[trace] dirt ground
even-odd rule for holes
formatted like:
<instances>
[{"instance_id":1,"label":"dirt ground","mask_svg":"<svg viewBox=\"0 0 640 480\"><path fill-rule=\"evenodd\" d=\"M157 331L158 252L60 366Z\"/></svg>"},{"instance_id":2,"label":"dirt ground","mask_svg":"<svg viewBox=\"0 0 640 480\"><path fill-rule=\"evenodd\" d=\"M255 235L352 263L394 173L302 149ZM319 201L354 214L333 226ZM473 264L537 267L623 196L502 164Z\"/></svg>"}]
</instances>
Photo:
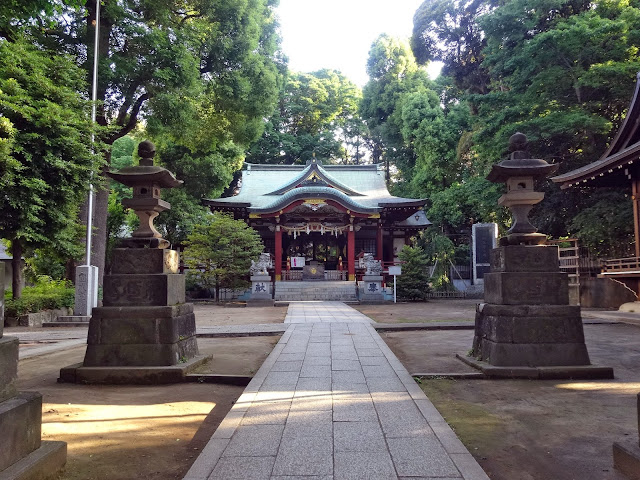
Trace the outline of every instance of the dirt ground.
<instances>
[{"instance_id":1,"label":"dirt ground","mask_svg":"<svg viewBox=\"0 0 640 480\"><path fill-rule=\"evenodd\" d=\"M243 304L231 306L222 306L207 302L203 303L195 303L194 309L199 327L219 325L239 325L254 324L283 323L288 307L284 306L265 308L256 307L246 308Z\"/></svg>"},{"instance_id":2,"label":"dirt ground","mask_svg":"<svg viewBox=\"0 0 640 480\"><path fill-rule=\"evenodd\" d=\"M159 480L181 479L245 387L194 383L159 386L93 386L57 383L59 368L83 361L85 347L81 346L59 352L20 361L18 388L22 390L37 390L43 395L42 440L62 440L68 443L68 456L65 470L60 478L64 480L137 480L141 478ZM198 340L200 352L214 355L205 372L247 375L255 373L278 340L278 336L231 338L204 338Z\"/></svg>"},{"instance_id":3,"label":"dirt ground","mask_svg":"<svg viewBox=\"0 0 640 480\"><path fill-rule=\"evenodd\" d=\"M469 322L473 323L475 315L475 309L480 300L464 299L435 299L428 302L401 302L396 304L390 303L375 305L354 305L354 308L379 323L422 323L445 322Z\"/></svg>"}]
</instances>

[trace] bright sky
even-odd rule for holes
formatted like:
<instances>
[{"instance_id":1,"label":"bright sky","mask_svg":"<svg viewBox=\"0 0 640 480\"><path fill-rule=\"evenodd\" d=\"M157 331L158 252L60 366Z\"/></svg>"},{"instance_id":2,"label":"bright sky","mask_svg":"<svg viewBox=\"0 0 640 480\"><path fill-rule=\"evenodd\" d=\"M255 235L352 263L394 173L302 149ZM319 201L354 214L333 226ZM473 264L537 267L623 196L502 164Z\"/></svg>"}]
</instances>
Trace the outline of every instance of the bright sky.
<instances>
[{"instance_id":1,"label":"bright sky","mask_svg":"<svg viewBox=\"0 0 640 480\"><path fill-rule=\"evenodd\" d=\"M362 87L367 82L366 63L371 45L380 34L386 33L394 37L410 38L413 27L413 15L423 0L281 0L278 10L283 41L282 47L289 60L289 69L298 72L310 72L325 68L331 68L340 71L356 84ZM431 77L438 75L430 69Z\"/></svg>"}]
</instances>

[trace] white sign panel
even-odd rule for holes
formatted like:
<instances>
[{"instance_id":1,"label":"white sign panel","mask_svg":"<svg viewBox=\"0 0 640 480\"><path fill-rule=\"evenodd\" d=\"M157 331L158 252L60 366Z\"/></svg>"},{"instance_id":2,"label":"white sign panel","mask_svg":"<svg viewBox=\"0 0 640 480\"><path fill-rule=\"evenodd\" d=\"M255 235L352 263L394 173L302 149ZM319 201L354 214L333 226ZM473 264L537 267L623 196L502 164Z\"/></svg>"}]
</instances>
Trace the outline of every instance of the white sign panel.
<instances>
[{"instance_id":1,"label":"white sign panel","mask_svg":"<svg viewBox=\"0 0 640 480\"><path fill-rule=\"evenodd\" d=\"M389 275L397 276L402 274L401 270L401 266L390 266L388 270Z\"/></svg>"},{"instance_id":2,"label":"white sign panel","mask_svg":"<svg viewBox=\"0 0 640 480\"><path fill-rule=\"evenodd\" d=\"M305 265L305 257L291 257L291 267L294 268L303 268Z\"/></svg>"}]
</instances>

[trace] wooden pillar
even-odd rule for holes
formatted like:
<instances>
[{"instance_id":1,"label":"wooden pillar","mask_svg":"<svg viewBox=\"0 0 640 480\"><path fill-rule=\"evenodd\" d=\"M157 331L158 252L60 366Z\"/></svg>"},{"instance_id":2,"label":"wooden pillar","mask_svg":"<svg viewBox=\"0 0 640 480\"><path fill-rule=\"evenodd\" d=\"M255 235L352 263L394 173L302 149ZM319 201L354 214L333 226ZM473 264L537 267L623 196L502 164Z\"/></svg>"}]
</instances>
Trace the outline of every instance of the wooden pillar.
<instances>
[{"instance_id":1,"label":"wooden pillar","mask_svg":"<svg viewBox=\"0 0 640 480\"><path fill-rule=\"evenodd\" d=\"M351 224L348 231L347 240L347 247L348 269L348 281L355 281L355 232L353 224Z\"/></svg>"},{"instance_id":2,"label":"wooden pillar","mask_svg":"<svg viewBox=\"0 0 640 480\"><path fill-rule=\"evenodd\" d=\"M636 258L640 257L640 188L640 179L636 173L631 180L632 188L632 200L633 204L634 226L635 252Z\"/></svg>"},{"instance_id":3,"label":"wooden pillar","mask_svg":"<svg viewBox=\"0 0 640 480\"><path fill-rule=\"evenodd\" d=\"M376 258L378 260L383 261L383 235L382 224L378 222L378 226L376 240L376 249L377 253Z\"/></svg>"},{"instance_id":4,"label":"wooden pillar","mask_svg":"<svg viewBox=\"0 0 640 480\"><path fill-rule=\"evenodd\" d=\"M275 271L275 280L279 282L282 278L281 269L282 271L282 233L280 225L276 225L275 230L275 263L274 267Z\"/></svg>"}]
</instances>

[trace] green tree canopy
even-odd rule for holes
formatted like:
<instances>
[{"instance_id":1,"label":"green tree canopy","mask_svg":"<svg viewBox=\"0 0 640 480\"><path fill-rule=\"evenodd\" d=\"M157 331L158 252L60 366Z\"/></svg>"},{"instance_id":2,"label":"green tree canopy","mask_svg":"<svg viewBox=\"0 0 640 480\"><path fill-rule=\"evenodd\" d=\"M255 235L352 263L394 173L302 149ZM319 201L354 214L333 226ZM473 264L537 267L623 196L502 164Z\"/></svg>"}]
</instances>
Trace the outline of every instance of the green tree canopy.
<instances>
[{"instance_id":1,"label":"green tree canopy","mask_svg":"<svg viewBox=\"0 0 640 480\"><path fill-rule=\"evenodd\" d=\"M640 64L638 59L640 7L636 2L613 0L590 2L579 0L525 0L454 2L426 0L415 13L412 47L419 64L434 60L443 60L445 80L437 82L442 112L428 94L415 89L393 112L402 111L403 139L414 147L416 160L414 169L399 166L411 174L411 193L429 198L428 217L450 234L453 230L467 228L471 221L498 221L504 229L508 221L503 210L493 205L502 188L482 181L491 166L506 157L509 136L519 130L529 137L532 156L560 164L561 173L597 160L623 120ZM602 252L601 235L585 220L595 218L612 199L610 193L599 189L585 193L576 189L564 191L547 181L538 186L546 191L546 199L532 210L532 221L540 230L553 236L575 235ZM619 245L628 245L622 214L608 217L614 224L608 225L618 240L607 239Z\"/></svg>"},{"instance_id":2,"label":"green tree canopy","mask_svg":"<svg viewBox=\"0 0 640 480\"><path fill-rule=\"evenodd\" d=\"M454 0L425 0L414 15L414 25L411 46L418 62L424 64L433 61L441 61L444 65L442 71L443 75L451 77L462 90L478 93L486 93L489 81L488 75L482 64L484 56L485 36L478 22L479 18L491 10L495 1L479 0L466 1Z\"/></svg>"},{"instance_id":3,"label":"green tree canopy","mask_svg":"<svg viewBox=\"0 0 640 480\"><path fill-rule=\"evenodd\" d=\"M271 163L292 164L309 160L314 152L318 157L332 161L352 162L351 156L361 157L362 153L356 153L353 145L360 145L364 127L356 112L361 95L360 89L340 73L333 70L326 69L311 73L289 73L281 90L278 104L268 121L263 137L250 149L247 160L253 163Z\"/></svg>"},{"instance_id":4,"label":"green tree canopy","mask_svg":"<svg viewBox=\"0 0 640 480\"><path fill-rule=\"evenodd\" d=\"M390 179L392 169L397 175L399 182L408 181L411 177L416 155L414 150L405 141L402 134L402 103L406 94L431 88L432 84L424 70L418 67L408 42L383 34L376 39L372 45L367 62L367 72L370 78L363 90L363 97L359 111L369 130L368 142L374 162L383 162L387 165L388 179Z\"/></svg>"},{"instance_id":5,"label":"green tree canopy","mask_svg":"<svg viewBox=\"0 0 640 480\"><path fill-rule=\"evenodd\" d=\"M78 232L70 218L76 218L79 205L87 191L91 175L99 164L99 158L90 150L90 137L92 130L89 112L90 105L80 94L86 87L83 73L68 56L51 55L21 41L12 42L0 41L0 118L6 132L10 121L9 135L4 136L13 142L3 142L4 150L0 156L0 166L7 170L3 176L3 187L0 199L0 237L11 241L14 263L13 296L19 298L21 290L21 274L20 259L26 249L51 247L68 257L78 255Z\"/></svg>"}]
</instances>

